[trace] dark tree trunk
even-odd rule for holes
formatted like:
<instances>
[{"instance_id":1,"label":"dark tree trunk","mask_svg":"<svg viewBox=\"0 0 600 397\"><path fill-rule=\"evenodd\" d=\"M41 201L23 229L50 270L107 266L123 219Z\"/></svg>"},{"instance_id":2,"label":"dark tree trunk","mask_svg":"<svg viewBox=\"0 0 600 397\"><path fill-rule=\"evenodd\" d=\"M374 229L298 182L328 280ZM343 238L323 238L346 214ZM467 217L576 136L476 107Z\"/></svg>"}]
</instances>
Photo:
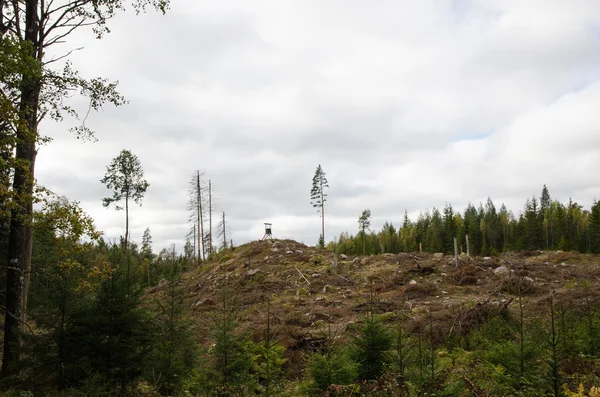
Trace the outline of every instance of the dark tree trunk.
<instances>
[{"instance_id":1,"label":"dark tree trunk","mask_svg":"<svg viewBox=\"0 0 600 397\"><path fill-rule=\"evenodd\" d=\"M13 190L15 194L15 204L12 209L8 245L6 284L6 299L4 341L4 350L2 366L2 375L7 376L14 372L14 365L20 360L20 330L22 315L23 294L25 277L27 241L27 228L31 220L31 204L33 188L33 168L36 151L35 147L40 87L40 82L24 78L21 90L20 109L21 116L26 123L26 128L18 128L17 132L16 161L22 163L14 169ZM33 44L32 57L37 59L40 52L38 38L39 29L38 0L26 0L25 5L25 40Z\"/></svg>"},{"instance_id":2,"label":"dark tree trunk","mask_svg":"<svg viewBox=\"0 0 600 397\"><path fill-rule=\"evenodd\" d=\"M28 296L31 273L31 263L33 243L33 227L30 221L26 226L25 244L24 263L23 299L21 319L23 325L24 323L25 325L28 305ZM35 167L35 158L38 151L34 151L31 167L31 174L33 178ZM31 217L33 213L33 199L27 203L27 210Z\"/></svg>"}]
</instances>

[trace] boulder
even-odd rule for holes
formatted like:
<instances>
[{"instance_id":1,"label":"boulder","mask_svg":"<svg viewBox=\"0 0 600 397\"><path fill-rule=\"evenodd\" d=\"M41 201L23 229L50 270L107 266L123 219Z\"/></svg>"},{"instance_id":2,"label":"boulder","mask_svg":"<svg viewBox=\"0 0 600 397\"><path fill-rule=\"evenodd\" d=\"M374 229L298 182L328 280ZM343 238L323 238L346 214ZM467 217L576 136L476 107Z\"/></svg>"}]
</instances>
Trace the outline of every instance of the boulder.
<instances>
[{"instance_id":1,"label":"boulder","mask_svg":"<svg viewBox=\"0 0 600 397\"><path fill-rule=\"evenodd\" d=\"M280 248L275 247L271 248L271 251L273 252L277 252L280 250L278 249Z\"/></svg>"},{"instance_id":2,"label":"boulder","mask_svg":"<svg viewBox=\"0 0 600 397\"><path fill-rule=\"evenodd\" d=\"M491 257L487 256L482 259L485 261L490 261L493 259Z\"/></svg>"},{"instance_id":3,"label":"boulder","mask_svg":"<svg viewBox=\"0 0 600 397\"><path fill-rule=\"evenodd\" d=\"M341 254L340 253L339 258L344 260L348 259L347 255L343 254Z\"/></svg>"},{"instance_id":4,"label":"boulder","mask_svg":"<svg viewBox=\"0 0 600 397\"><path fill-rule=\"evenodd\" d=\"M289 255L294 254L294 251L288 250L290 251L286 251L286 254Z\"/></svg>"},{"instance_id":5,"label":"boulder","mask_svg":"<svg viewBox=\"0 0 600 397\"><path fill-rule=\"evenodd\" d=\"M304 254L304 251L302 250L296 250L295 252L298 254Z\"/></svg>"},{"instance_id":6,"label":"boulder","mask_svg":"<svg viewBox=\"0 0 600 397\"><path fill-rule=\"evenodd\" d=\"M494 274L499 275L504 275L509 273L509 271L507 267L505 266L500 266L495 269L494 270Z\"/></svg>"},{"instance_id":7,"label":"boulder","mask_svg":"<svg viewBox=\"0 0 600 397\"><path fill-rule=\"evenodd\" d=\"M418 283L417 281L413 279L414 280L412 280L407 284L412 285L417 285Z\"/></svg>"},{"instance_id":8,"label":"boulder","mask_svg":"<svg viewBox=\"0 0 600 397\"><path fill-rule=\"evenodd\" d=\"M443 258L444 254L442 253L435 253L433 254L434 258Z\"/></svg>"},{"instance_id":9,"label":"boulder","mask_svg":"<svg viewBox=\"0 0 600 397\"><path fill-rule=\"evenodd\" d=\"M248 275L246 276L252 276L259 272L261 270L259 269L250 269L252 270L248 270L246 274Z\"/></svg>"}]
</instances>

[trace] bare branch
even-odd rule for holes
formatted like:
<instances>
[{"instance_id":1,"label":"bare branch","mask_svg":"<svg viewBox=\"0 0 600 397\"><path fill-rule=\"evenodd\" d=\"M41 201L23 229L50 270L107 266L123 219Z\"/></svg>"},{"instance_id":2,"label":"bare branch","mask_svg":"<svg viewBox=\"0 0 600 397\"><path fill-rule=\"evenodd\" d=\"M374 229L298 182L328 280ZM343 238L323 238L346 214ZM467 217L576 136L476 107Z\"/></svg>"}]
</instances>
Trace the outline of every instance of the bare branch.
<instances>
[{"instance_id":1,"label":"bare branch","mask_svg":"<svg viewBox=\"0 0 600 397\"><path fill-rule=\"evenodd\" d=\"M79 47L69 51L65 54L56 58L52 58L51 60L44 62L44 66L49 64L55 62L59 61L71 55L73 52L78 51L83 49L85 47Z\"/></svg>"},{"instance_id":2,"label":"bare branch","mask_svg":"<svg viewBox=\"0 0 600 397\"><path fill-rule=\"evenodd\" d=\"M69 3L54 10L50 10L47 14L48 18L55 12L60 9L64 9L64 11L44 33L44 37L46 37L55 29L60 26L63 19L69 14L74 11L83 4L79 0ZM68 17L71 18L73 17Z\"/></svg>"},{"instance_id":3,"label":"bare branch","mask_svg":"<svg viewBox=\"0 0 600 397\"><path fill-rule=\"evenodd\" d=\"M48 40L45 44L45 48L49 47L52 45L59 43L63 43L64 42L60 40L67 36L80 26L87 26L95 24L93 23L83 24L83 19L80 24L70 27L70 29L64 33L53 37L52 39Z\"/></svg>"}]
</instances>

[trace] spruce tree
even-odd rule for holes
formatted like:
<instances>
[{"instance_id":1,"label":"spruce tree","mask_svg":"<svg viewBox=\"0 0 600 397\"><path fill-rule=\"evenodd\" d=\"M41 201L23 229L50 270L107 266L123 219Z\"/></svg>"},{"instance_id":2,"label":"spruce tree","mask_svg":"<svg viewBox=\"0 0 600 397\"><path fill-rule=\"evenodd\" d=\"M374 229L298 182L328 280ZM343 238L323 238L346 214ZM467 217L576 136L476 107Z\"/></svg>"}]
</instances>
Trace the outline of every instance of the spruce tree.
<instances>
[{"instance_id":1,"label":"spruce tree","mask_svg":"<svg viewBox=\"0 0 600 397\"><path fill-rule=\"evenodd\" d=\"M550 249L551 245L550 237L551 221L551 217L552 203L548 189L545 184L544 184L540 198L540 222L542 226L542 232L544 239L545 245L545 249Z\"/></svg>"},{"instance_id":2,"label":"spruce tree","mask_svg":"<svg viewBox=\"0 0 600 397\"><path fill-rule=\"evenodd\" d=\"M181 388L186 378L198 363L199 357L198 348L195 339L193 324L186 314L186 307L184 303L185 291L181 284L181 265L179 259L170 262L170 267L166 274L166 287L155 301L153 307L156 314L152 320L152 350L151 357L145 370L145 376L149 381L157 386L157 390L167 395L172 395L182 392Z\"/></svg>"},{"instance_id":3,"label":"spruce tree","mask_svg":"<svg viewBox=\"0 0 600 397\"><path fill-rule=\"evenodd\" d=\"M446 254L454 254L454 238L457 237L457 227L453 209L451 204L447 204L444 209L444 250Z\"/></svg>"},{"instance_id":4,"label":"spruce tree","mask_svg":"<svg viewBox=\"0 0 600 397\"><path fill-rule=\"evenodd\" d=\"M213 353L214 359L213 364L213 368L216 378L221 390L238 390L244 386L250 379L249 374L252 358L249 349L249 340L245 334L236 332L238 326L235 299L231 296L229 291L222 289L220 306L213 321L212 328L212 336L214 344Z\"/></svg>"},{"instance_id":5,"label":"spruce tree","mask_svg":"<svg viewBox=\"0 0 600 397\"><path fill-rule=\"evenodd\" d=\"M600 253L600 202L595 200L591 208L589 220L589 231L590 245L590 249L592 253Z\"/></svg>"},{"instance_id":6,"label":"spruce tree","mask_svg":"<svg viewBox=\"0 0 600 397\"><path fill-rule=\"evenodd\" d=\"M357 335L354 339L352 345L352 356L354 360L358 365L358 376L359 380L377 380L382 374L387 364L391 362L390 350L392 346L392 337L389 331L378 317L372 311L363 318L363 323L360 327Z\"/></svg>"},{"instance_id":7,"label":"spruce tree","mask_svg":"<svg viewBox=\"0 0 600 397\"><path fill-rule=\"evenodd\" d=\"M308 365L312 388L317 392L325 392L332 384L341 385L347 385L351 383L356 379L357 373L357 366L348 355L346 350L342 349L339 345L339 336L338 332L333 330L330 320L328 320L327 329L324 335L325 344L321 350L312 354Z\"/></svg>"}]
</instances>

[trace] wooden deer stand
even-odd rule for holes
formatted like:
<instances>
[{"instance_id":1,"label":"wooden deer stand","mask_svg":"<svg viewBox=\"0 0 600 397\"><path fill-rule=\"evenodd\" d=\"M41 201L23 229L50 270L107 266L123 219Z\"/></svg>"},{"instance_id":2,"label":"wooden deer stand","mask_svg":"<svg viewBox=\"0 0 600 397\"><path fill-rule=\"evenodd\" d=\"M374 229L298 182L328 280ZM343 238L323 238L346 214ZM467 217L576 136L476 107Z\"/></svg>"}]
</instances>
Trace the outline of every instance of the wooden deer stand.
<instances>
[{"instance_id":1,"label":"wooden deer stand","mask_svg":"<svg viewBox=\"0 0 600 397\"><path fill-rule=\"evenodd\" d=\"M270 223L264 223L265 227L265 233L262 239L263 240L268 239L266 238L273 240L272 231L272 224Z\"/></svg>"}]
</instances>

